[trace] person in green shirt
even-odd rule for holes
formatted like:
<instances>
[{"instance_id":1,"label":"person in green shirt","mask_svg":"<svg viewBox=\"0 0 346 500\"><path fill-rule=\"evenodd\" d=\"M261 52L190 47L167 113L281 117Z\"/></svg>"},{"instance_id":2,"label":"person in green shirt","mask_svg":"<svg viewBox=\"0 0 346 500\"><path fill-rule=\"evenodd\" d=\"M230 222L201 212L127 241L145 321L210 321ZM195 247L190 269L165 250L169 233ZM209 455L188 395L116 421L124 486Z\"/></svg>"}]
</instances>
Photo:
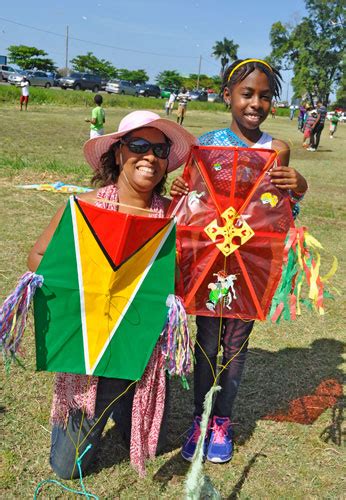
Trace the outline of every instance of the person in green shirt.
<instances>
[{"instance_id":1,"label":"person in green shirt","mask_svg":"<svg viewBox=\"0 0 346 500\"><path fill-rule=\"evenodd\" d=\"M330 121L330 138L332 139L336 130L339 121L339 117L338 113L335 113L335 114L331 116Z\"/></svg>"},{"instance_id":2,"label":"person in green shirt","mask_svg":"<svg viewBox=\"0 0 346 500\"><path fill-rule=\"evenodd\" d=\"M103 99L101 95L97 94L94 98L94 103L95 101L96 107L92 111L91 119L86 119L86 122L90 122L90 138L98 137L104 135L105 112L102 106Z\"/></svg>"}]
</instances>

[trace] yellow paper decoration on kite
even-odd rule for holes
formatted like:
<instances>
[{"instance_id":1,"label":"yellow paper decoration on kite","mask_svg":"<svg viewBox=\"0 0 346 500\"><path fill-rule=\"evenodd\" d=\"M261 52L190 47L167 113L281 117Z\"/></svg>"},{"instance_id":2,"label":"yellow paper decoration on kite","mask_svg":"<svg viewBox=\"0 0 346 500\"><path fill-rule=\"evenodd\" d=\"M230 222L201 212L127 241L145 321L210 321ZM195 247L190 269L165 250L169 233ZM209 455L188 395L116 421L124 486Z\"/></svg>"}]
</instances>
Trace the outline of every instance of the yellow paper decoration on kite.
<instances>
[{"instance_id":1,"label":"yellow paper decoration on kite","mask_svg":"<svg viewBox=\"0 0 346 500\"><path fill-rule=\"evenodd\" d=\"M209 225L204 228L205 232L212 241L217 241L216 245L223 254L223 255L228 256L253 237L255 233L251 228L236 211L233 207L230 207L221 214L225 224L219 227L217 219L214 219Z\"/></svg>"}]
</instances>

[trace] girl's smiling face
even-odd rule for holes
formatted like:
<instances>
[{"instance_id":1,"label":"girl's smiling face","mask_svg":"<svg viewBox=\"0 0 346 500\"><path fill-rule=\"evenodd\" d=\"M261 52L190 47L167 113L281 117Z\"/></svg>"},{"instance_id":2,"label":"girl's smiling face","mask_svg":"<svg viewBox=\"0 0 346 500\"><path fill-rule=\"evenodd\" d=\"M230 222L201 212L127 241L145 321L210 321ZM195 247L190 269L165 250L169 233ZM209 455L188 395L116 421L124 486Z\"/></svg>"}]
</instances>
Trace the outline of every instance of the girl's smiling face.
<instances>
[{"instance_id":1,"label":"girl's smiling face","mask_svg":"<svg viewBox=\"0 0 346 500\"><path fill-rule=\"evenodd\" d=\"M233 118L241 129L254 130L258 129L260 125L266 118L270 110L273 95L269 83L267 75L260 70L256 69L248 75L245 79L231 87L231 89L226 87L224 91L224 101L230 104Z\"/></svg>"},{"instance_id":2,"label":"girl's smiling face","mask_svg":"<svg viewBox=\"0 0 346 500\"><path fill-rule=\"evenodd\" d=\"M137 192L145 192L152 191L155 187L162 179L166 172L168 164L168 159L161 159L156 156L151 148L145 153L135 153L131 151L126 144L122 144L116 153L116 161L121 167L119 178L120 182L124 182L128 184ZM127 141L132 138L139 138L144 139L154 144L159 143L165 143L167 140L164 134L157 129L146 127L131 132L126 138Z\"/></svg>"}]
</instances>

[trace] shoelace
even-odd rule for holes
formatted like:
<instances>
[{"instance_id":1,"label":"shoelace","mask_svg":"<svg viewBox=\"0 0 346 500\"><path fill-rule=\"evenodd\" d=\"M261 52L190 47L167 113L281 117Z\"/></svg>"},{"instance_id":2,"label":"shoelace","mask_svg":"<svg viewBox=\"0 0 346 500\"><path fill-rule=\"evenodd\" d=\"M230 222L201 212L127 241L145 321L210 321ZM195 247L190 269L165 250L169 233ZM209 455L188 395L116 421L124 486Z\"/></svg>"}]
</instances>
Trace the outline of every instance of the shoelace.
<instances>
[{"instance_id":1,"label":"shoelace","mask_svg":"<svg viewBox=\"0 0 346 500\"><path fill-rule=\"evenodd\" d=\"M193 426L194 424L193 432L191 437L191 441L196 444L201 433L199 424L195 421L194 422Z\"/></svg>"},{"instance_id":2,"label":"shoelace","mask_svg":"<svg viewBox=\"0 0 346 500\"><path fill-rule=\"evenodd\" d=\"M214 443L219 444L223 444L228 431L229 423L229 419L227 419L220 425L219 425L215 422L214 426L212 427L213 433L213 439Z\"/></svg>"}]
</instances>

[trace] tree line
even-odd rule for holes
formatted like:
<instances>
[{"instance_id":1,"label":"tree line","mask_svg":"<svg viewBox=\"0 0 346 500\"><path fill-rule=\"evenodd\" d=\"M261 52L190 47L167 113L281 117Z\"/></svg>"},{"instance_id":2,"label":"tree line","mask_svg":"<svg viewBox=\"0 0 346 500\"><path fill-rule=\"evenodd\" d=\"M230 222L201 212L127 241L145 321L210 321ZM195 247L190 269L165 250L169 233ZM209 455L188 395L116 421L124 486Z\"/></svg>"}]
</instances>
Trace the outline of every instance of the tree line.
<instances>
[{"instance_id":1,"label":"tree line","mask_svg":"<svg viewBox=\"0 0 346 500\"><path fill-rule=\"evenodd\" d=\"M344 0L305 0L307 15L294 25L277 21L272 26L269 34L272 51L265 60L280 70L292 69L294 74L291 84L296 98L304 97L310 100L319 99L327 103L331 93L336 90L337 102L340 106L346 107L345 84ZM183 86L191 89L197 86L219 90L223 73L228 65L237 59L239 45L225 37L220 41L216 41L212 49L212 55L221 62L220 74L215 76L191 74L186 78L176 70L164 70L157 75L156 82L163 87L176 88ZM145 69L131 70L116 67L108 60L97 58L91 51L84 55L78 55L70 61L73 71L96 73L106 78L119 78L141 84L145 83L150 79ZM9 61L25 69L35 68L50 71L57 71L57 66L44 50L22 45L10 45L8 49ZM62 75L66 68L59 70Z\"/></svg>"}]
</instances>

